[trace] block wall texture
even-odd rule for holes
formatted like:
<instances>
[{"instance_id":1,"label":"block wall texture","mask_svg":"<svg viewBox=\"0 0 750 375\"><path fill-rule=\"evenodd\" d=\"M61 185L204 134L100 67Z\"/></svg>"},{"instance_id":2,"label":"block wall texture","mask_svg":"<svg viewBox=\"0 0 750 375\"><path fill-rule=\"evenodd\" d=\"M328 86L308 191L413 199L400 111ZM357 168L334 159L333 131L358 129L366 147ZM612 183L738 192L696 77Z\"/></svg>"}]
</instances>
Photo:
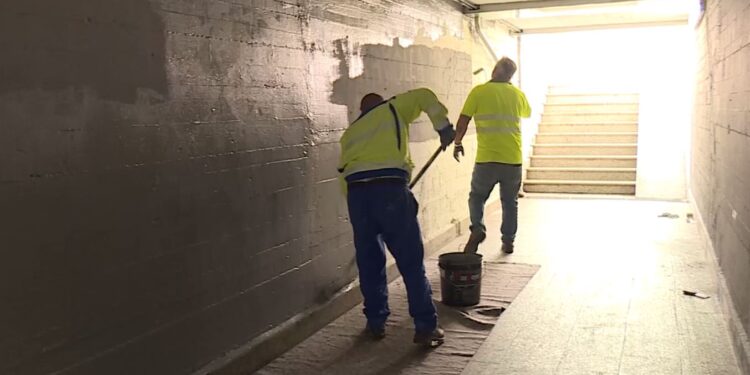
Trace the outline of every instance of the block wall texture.
<instances>
[{"instance_id":1,"label":"block wall texture","mask_svg":"<svg viewBox=\"0 0 750 375\"><path fill-rule=\"evenodd\" d=\"M750 17L750 3L744 0L709 0L702 22L697 31L698 68L696 82L692 141L691 186L693 195L704 219L736 310L746 333L750 330L750 25L747 21Z\"/></svg>"},{"instance_id":2,"label":"block wall texture","mask_svg":"<svg viewBox=\"0 0 750 375\"><path fill-rule=\"evenodd\" d=\"M448 106L454 119L474 81L472 71L493 66L466 19L453 2L438 0L289 1L275 0L142 0L120 1L80 0L26 0L0 3L0 199L0 374L187 374L309 308L325 302L357 276L345 201L337 184L338 138L357 114L359 97L372 90L387 96L416 87L431 87ZM415 190L421 204L420 214L425 240L444 232L468 215L466 206L473 153L459 166L445 154ZM419 167L439 144L424 117L412 127L412 152Z\"/></svg>"}]
</instances>

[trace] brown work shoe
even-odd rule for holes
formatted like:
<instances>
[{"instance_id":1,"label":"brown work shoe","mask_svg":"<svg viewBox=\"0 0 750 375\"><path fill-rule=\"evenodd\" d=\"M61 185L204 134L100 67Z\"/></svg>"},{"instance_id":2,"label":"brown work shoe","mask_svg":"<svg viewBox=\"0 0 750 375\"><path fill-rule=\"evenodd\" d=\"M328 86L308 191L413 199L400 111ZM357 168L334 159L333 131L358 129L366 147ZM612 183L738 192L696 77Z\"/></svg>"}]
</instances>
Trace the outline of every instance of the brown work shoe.
<instances>
[{"instance_id":1,"label":"brown work shoe","mask_svg":"<svg viewBox=\"0 0 750 375\"><path fill-rule=\"evenodd\" d=\"M471 232L470 236L465 246L464 251L466 253L477 253L479 244L483 242L486 237L486 233L482 230L477 229Z\"/></svg>"},{"instance_id":2,"label":"brown work shoe","mask_svg":"<svg viewBox=\"0 0 750 375\"><path fill-rule=\"evenodd\" d=\"M436 327L433 331L429 332L416 332L412 341L416 344L422 345L429 348L436 348L444 343L444 330L440 327Z\"/></svg>"}]
</instances>

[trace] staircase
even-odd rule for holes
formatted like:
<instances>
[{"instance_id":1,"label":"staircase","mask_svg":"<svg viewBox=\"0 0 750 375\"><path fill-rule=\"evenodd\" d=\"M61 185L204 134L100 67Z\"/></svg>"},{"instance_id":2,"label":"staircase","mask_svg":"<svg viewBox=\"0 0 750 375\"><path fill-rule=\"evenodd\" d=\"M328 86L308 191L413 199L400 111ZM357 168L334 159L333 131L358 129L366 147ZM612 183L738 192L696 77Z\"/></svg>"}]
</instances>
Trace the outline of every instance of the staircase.
<instances>
[{"instance_id":1,"label":"staircase","mask_svg":"<svg viewBox=\"0 0 750 375\"><path fill-rule=\"evenodd\" d=\"M631 93L611 93L575 90L550 87L538 134L533 145L531 161L524 184L524 191L532 193L559 193L635 195L636 181L636 166L639 95Z\"/></svg>"}]
</instances>

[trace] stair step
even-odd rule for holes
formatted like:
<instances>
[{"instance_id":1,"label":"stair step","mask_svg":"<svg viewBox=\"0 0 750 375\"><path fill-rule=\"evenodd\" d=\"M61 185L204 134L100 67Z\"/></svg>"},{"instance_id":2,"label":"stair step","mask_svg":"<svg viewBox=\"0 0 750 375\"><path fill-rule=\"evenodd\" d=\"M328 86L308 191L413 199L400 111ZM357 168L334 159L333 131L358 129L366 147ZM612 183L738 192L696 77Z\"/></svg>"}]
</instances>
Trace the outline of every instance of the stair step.
<instances>
[{"instance_id":1,"label":"stair step","mask_svg":"<svg viewBox=\"0 0 750 375\"><path fill-rule=\"evenodd\" d=\"M631 88L616 88L594 87L585 87L563 86L550 86L548 89L548 95L638 95L638 90Z\"/></svg>"},{"instance_id":2,"label":"stair step","mask_svg":"<svg viewBox=\"0 0 750 375\"><path fill-rule=\"evenodd\" d=\"M638 112L619 112L617 113L581 113L559 114L555 113L551 114L546 113L542 115L542 124L548 124L573 123L579 124L584 123L590 124L591 123L627 122L638 122Z\"/></svg>"},{"instance_id":3,"label":"stair step","mask_svg":"<svg viewBox=\"0 0 750 375\"><path fill-rule=\"evenodd\" d=\"M544 108L544 115L559 114L583 114L596 113L600 114L623 113L637 113L639 110L639 103L620 103L616 104L610 103L588 103L566 104L553 104L547 103Z\"/></svg>"},{"instance_id":4,"label":"stair step","mask_svg":"<svg viewBox=\"0 0 750 375\"><path fill-rule=\"evenodd\" d=\"M568 122L564 123L555 123L557 124L543 123L539 125L539 134L558 133L596 133L615 132L619 133L624 132L636 133L638 128L637 122L623 122L601 123L579 123Z\"/></svg>"},{"instance_id":5,"label":"stair step","mask_svg":"<svg viewBox=\"0 0 750 375\"><path fill-rule=\"evenodd\" d=\"M524 191L531 193L562 193L585 194L605 194L634 195L636 186L635 182L616 181L598 181L576 180L542 180L526 179L523 184Z\"/></svg>"},{"instance_id":6,"label":"stair step","mask_svg":"<svg viewBox=\"0 0 750 375\"><path fill-rule=\"evenodd\" d=\"M533 144L533 155L573 155L577 156L592 155L631 155L635 156L637 153L637 144Z\"/></svg>"},{"instance_id":7,"label":"stair step","mask_svg":"<svg viewBox=\"0 0 750 375\"><path fill-rule=\"evenodd\" d=\"M580 180L599 181L635 181L636 177L636 168L582 168L560 167L555 168L551 167L532 167L528 169L527 178L534 180L572 180L576 181Z\"/></svg>"},{"instance_id":8,"label":"stair step","mask_svg":"<svg viewBox=\"0 0 750 375\"><path fill-rule=\"evenodd\" d=\"M584 133L572 132L550 133L539 133L536 138L536 144L563 143L585 144L590 143L637 143L637 132L602 132L598 133L590 132Z\"/></svg>"},{"instance_id":9,"label":"stair step","mask_svg":"<svg viewBox=\"0 0 750 375\"><path fill-rule=\"evenodd\" d=\"M597 168L635 168L637 163L636 156L609 155L593 156L583 156L577 155L573 156L557 155L531 155L531 167L565 167L588 168L596 167Z\"/></svg>"},{"instance_id":10,"label":"stair step","mask_svg":"<svg viewBox=\"0 0 750 375\"><path fill-rule=\"evenodd\" d=\"M582 94L548 94L546 100L546 104L575 104L584 103L591 104L595 103L612 104L628 103L629 104L637 104L640 99L638 94L596 94L584 93Z\"/></svg>"}]
</instances>

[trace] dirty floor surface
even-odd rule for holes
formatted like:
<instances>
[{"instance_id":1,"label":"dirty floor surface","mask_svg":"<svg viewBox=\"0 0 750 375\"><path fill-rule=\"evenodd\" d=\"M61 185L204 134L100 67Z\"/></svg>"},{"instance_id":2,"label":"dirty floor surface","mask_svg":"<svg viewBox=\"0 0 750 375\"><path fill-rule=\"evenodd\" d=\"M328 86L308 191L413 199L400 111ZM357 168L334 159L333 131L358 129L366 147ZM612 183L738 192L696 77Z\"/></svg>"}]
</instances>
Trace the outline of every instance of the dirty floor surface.
<instances>
[{"instance_id":1,"label":"dirty floor surface","mask_svg":"<svg viewBox=\"0 0 750 375\"><path fill-rule=\"evenodd\" d=\"M542 265L536 275L500 318L489 336L465 370L467 374L739 374L717 293L717 271L696 222L688 222L686 215L692 207L685 203L642 201L631 199L553 199L530 197L521 200L519 233L515 254L499 255L499 211L490 212L488 218L489 238L479 249L485 258ZM682 295L685 289L696 290L709 295L709 300ZM677 214L679 218L657 217L666 212ZM466 241L465 235L449 245L455 247L457 242Z\"/></svg>"}]
</instances>

